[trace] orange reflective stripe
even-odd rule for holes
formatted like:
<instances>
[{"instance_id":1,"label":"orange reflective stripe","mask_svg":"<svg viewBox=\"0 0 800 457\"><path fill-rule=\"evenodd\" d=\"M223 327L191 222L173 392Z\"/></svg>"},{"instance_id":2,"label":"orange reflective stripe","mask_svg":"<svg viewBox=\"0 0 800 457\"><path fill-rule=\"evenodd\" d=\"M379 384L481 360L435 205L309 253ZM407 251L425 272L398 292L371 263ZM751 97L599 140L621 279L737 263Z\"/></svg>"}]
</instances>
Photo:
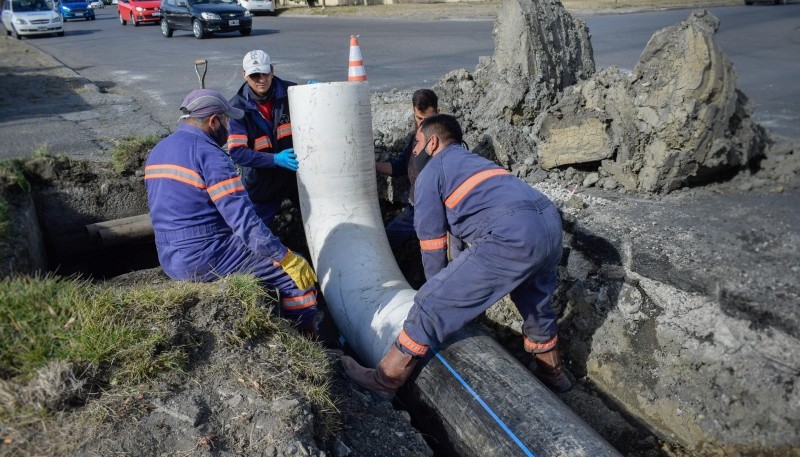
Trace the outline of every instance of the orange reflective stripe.
<instances>
[{"instance_id":1,"label":"orange reflective stripe","mask_svg":"<svg viewBox=\"0 0 800 457\"><path fill-rule=\"evenodd\" d=\"M524 347L525 351L533 353L539 353L546 352L555 348L558 341L557 335L556 335L547 341L542 343L535 342L530 340L526 337L524 337Z\"/></svg>"},{"instance_id":2,"label":"orange reflective stripe","mask_svg":"<svg viewBox=\"0 0 800 457\"><path fill-rule=\"evenodd\" d=\"M277 130L277 139L279 140L289 136L291 136L291 123L285 123L287 124L280 125Z\"/></svg>"},{"instance_id":3,"label":"orange reflective stripe","mask_svg":"<svg viewBox=\"0 0 800 457\"><path fill-rule=\"evenodd\" d=\"M257 150L262 150L267 149L272 147L272 144L268 136L263 136L256 139L254 145L254 149Z\"/></svg>"},{"instance_id":4,"label":"orange reflective stripe","mask_svg":"<svg viewBox=\"0 0 800 457\"><path fill-rule=\"evenodd\" d=\"M208 188L207 192L213 202L224 196L245 189L239 177L235 177L224 181L222 181Z\"/></svg>"},{"instance_id":5,"label":"orange reflective stripe","mask_svg":"<svg viewBox=\"0 0 800 457\"><path fill-rule=\"evenodd\" d=\"M246 135L236 134L231 134L228 138L228 144L231 144L242 145L246 146L247 144L248 139Z\"/></svg>"},{"instance_id":6,"label":"orange reflective stripe","mask_svg":"<svg viewBox=\"0 0 800 457\"><path fill-rule=\"evenodd\" d=\"M301 296L293 297L281 297L281 309L289 311L304 309L317 305L317 296L316 291L311 291Z\"/></svg>"},{"instance_id":7,"label":"orange reflective stripe","mask_svg":"<svg viewBox=\"0 0 800 457\"><path fill-rule=\"evenodd\" d=\"M400 334L397 339L398 343L416 355L420 356L424 356L428 350L429 346L425 345L421 345L415 342L406 334L404 329Z\"/></svg>"},{"instance_id":8,"label":"orange reflective stripe","mask_svg":"<svg viewBox=\"0 0 800 457\"><path fill-rule=\"evenodd\" d=\"M175 165L160 164L145 166L145 179L155 179L160 178L171 179L185 183L201 189L205 189L205 183L197 172L188 168Z\"/></svg>"},{"instance_id":9,"label":"orange reflective stripe","mask_svg":"<svg viewBox=\"0 0 800 457\"><path fill-rule=\"evenodd\" d=\"M476 186L480 183L489 178L500 175L510 174L507 170L498 168L483 171L475 174L469 178L456 189L445 201L445 205L449 208L453 208Z\"/></svg>"},{"instance_id":10,"label":"orange reflective stripe","mask_svg":"<svg viewBox=\"0 0 800 457\"><path fill-rule=\"evenodd\" d=\"M446 248L447 241L447 237L446 235L440 238L424 240L420 240L420 246L421 250L426 251L442 249Z\"/></svg>"}]
</instances>

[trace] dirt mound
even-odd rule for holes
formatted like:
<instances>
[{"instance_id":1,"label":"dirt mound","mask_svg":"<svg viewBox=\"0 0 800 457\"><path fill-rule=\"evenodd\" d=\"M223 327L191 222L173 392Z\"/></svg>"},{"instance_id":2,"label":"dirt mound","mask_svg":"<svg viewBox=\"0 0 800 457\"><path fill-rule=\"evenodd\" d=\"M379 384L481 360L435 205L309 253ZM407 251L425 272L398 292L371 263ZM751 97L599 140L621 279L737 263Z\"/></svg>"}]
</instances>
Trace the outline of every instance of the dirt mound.
<instances>
[{"instance_id":1,"label":"dirt mound","mask_svg":"<svg viewBox=\"0 0 800 457\"><path fill-rule=\"evenodd\" d=\"M10 428L7 422L0 421L0 432L5 440L0 449L2 455L135 455L139 456L180 455L248 456L303 455L309 456L386 455L432 456L432 452L421 435L411 425L409 415L354 389L352 383L339 373L338 352L325 352L319 344L277 331L263 340L243 341L233 335L243 312L237 298L225 293L224 282L208 286L208 292L197 302L184 304L174 317L172 333L164 344L176 344L189 355L184 370L163 374L145 384L116 387L106 381L102 367L57 362L40 370L36 377L22 386L6 380L0 384L0 408L35 409L54 416L45 422L31 421L28 426ZM157 268L119 276L106 284L119 289L146 284L154 290L169 288L173 282ZM314 377L319 393L301 391L297 376ZM293 357L292 351L318 354L314 357ZM300 361L311 361L309 366L297 366ZM322 400L331 396L333 403Z\"/></svg>"}]
</instances>

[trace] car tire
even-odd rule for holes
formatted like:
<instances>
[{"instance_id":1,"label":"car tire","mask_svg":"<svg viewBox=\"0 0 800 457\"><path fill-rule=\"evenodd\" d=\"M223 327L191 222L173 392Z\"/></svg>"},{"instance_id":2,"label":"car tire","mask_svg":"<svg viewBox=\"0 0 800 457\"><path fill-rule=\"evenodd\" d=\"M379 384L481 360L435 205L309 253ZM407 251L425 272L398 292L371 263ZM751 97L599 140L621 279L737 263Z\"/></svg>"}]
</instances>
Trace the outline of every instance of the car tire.
<instances>
[{"instance_id":1,"label":"car tire","mask_svg":"<svg viewBox=\"0 0 800 457\"><path fill-rule=\"evenodd\" d=\"M6 29L6 34L7 36L11 36L11 31L10 29Z\"/></svg>"},{"instance_id":2,"label":"car tire","mask_svg":"<svg viewBox=\"0 0 800 457\"><path fill-rule=\"evenodd\" d=\"M196 39L203 39L206 35L201 22L199 20L195 19L192 23L192 31Z\"/></svg>"},{"instance_id":3,"label":"car tire","mask_svg":"<svg viewBox=\"0 0 800 457\"><path fill-rule=\"evenodd\" d=\"M749 6L753 4L753 0L744 0L744 4Z\"/></svg>"},{"instance_id":4,"label":"car tire","mask_svg":"<svg viewBox=\"0 0 800 457\"><path fill-rule=\"evenodd\" d=\"M160 22L161 30L164 37L168 38L172 37L173 33L173 31L169 26L166 18L162 18Z\"/></svg>"},{"instance_id":5,"label":"car tire","mask_svg":"<svg viewBox=\"0 0 800 457\"><path fill-rule=\"evenodd\" d=\"M21 40L21 36L13 25L12 24L12 29L11 33L12 37L17 39L20 40Z\"/></svg>"},{"instance_id":6,"label":"car tire","mask_svg":"<svg viewBox=\"0 0 800 457\"><path fill-rule=\"evenodd\" d=\"M137 21L133 12L131 12L130 18L130 22L135 26L133 27L137 27L139 26L139 22Z\"/></svg>"},{"instance_id":7,"label":"car tire","mask_svg":"<svg viewBox=\"0 0 800 457\"><path fill-rule=\"evenodd\" d=\"M65 36L65 32L63 31L59 32L58 32L55 34L59 37L61 37Z\"/></svg>"},{"instance_id":8,"label":"car tire","mask_svg":"<svg viewBox=\"0 0 800 457\"><path fill-rule=\"evenodd\" d=\"M784 5L786 4L786 0L776 0L773 2L777 5Z\"/></svg>"},{"instance_id":9,"label":"car tire","mask_svg":"<svg viewBox=\"0 0 800 457\"><path fill-rule=\"evenodd\" d=\"M240 29L240 34L243 36L248 36L251 34L252 30L252 28L243 28L245 29Z\"/></svg>"},{"instance_id":10,"label":"car tire","mask_svg":"<svg viewBox=\"0 0 800 457\"><path fill-rule=\"evenodd\" d=\"M122 13L119 13L119 21L121 25L126 25L127 23L127 22L123 17Z\"/></svg>"}]
</instances>

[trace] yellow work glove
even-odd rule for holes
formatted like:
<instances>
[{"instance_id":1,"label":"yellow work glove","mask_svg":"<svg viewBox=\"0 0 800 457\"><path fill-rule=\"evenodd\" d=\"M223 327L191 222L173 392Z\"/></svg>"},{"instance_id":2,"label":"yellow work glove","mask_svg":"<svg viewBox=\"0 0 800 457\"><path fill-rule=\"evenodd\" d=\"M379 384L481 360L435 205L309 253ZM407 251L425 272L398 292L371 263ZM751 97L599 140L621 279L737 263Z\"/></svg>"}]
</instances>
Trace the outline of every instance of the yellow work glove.
<instances>
[{"instance_id":1,"label":"yellow work glove","mask_svg":"<svg viewBox=\"0 0 800 457\"><path fill-rule=\"evenodd\" d=\"M300 290L306 290L311 288L317 281L317 277L310 265L304 258L288 250L286 256L275 266L280 266L292 279Z\"/></svg>"}]
</instances>

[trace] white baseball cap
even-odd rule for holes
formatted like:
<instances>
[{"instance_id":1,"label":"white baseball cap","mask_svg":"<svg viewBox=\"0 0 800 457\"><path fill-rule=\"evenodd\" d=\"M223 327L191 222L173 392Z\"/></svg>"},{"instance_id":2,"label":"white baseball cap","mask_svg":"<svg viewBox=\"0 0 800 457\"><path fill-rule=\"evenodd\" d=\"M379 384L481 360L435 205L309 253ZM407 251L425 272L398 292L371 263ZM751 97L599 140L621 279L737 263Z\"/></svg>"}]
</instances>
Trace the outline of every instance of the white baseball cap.
<instances>
[{"instance_id":1,"label":"white baseball cap","mask_svg":"<svg viewBox=\"0 0 800 457\"><path fill-rule=\"evenodd\" d=\"M271 60L269 55L265 52L261 50L254 50L249 52L244 56L243 63L243 69L246 76L256 73L268 74L271 73Z\"/></svg>"}]
</instances>

